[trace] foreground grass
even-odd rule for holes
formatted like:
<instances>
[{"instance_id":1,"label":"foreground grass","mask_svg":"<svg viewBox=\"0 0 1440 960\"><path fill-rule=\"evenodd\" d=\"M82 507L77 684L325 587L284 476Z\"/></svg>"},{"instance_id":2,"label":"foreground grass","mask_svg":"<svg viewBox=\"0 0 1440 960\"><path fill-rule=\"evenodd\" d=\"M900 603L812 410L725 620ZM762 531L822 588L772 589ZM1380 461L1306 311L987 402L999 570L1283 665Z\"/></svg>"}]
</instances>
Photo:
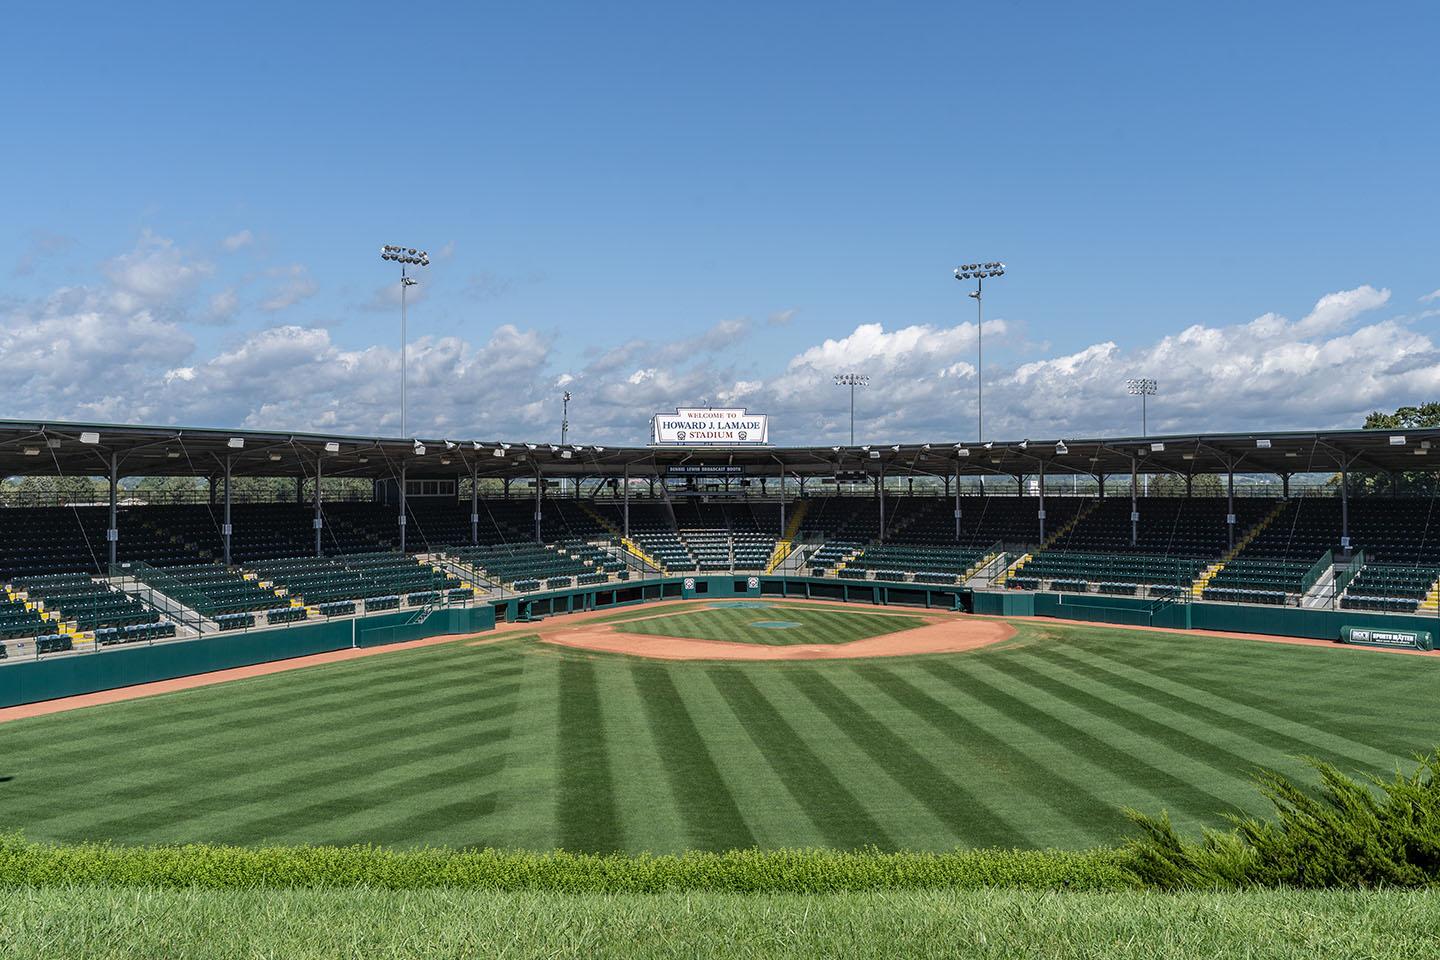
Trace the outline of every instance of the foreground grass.
<instances>
[{"instance_id":1,"label":"foreground grass","mask_svg":"<svg viewBox=\"0 0 1440 960\"><path fill-rule=\"evenodd\" d=\"M763 896L739 894L576 895L461 891L206 891L76 888L0 890L0 938L7 960L85 958L202 960L355 958L684 957L731 958L1023 957L1182 960L1218 958L1421 958L1440 954L1440 893L1260 892L1223 894L1039 893L1016 891L942 891Z\"/></svg>"},{"instance_id":2,"label":"foreground grass","mask_svg":"<svg viewBox=\"0 0 1440 960\"><path fill-rule=\"evenodd\" d=\"M941 854L819 850L747 850L718 853L691 852L678 856L634 856L434 849L403 851L372 847L229 847L208 845L129 847L95 844L68 846L27 842L18 836L0 836L0 887L75 885L222 889L350 887L395 890L446 888L497 891L539 891L569 893L642 893L707 891L804 894L882 890L1010 888L1038 890L1108 890L1135 885L1120 851L962 850Z\"/></svg>"}]
</instances>

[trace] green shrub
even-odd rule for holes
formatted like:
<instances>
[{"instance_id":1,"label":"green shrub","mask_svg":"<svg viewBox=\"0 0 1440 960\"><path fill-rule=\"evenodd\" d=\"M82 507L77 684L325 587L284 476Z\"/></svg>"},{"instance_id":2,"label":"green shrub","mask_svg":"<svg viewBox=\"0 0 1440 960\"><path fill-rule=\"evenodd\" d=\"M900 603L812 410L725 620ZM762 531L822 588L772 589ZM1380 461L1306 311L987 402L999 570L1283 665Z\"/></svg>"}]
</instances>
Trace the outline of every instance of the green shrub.
<instances>
[{"instance_id":1,"label":"green shrub","mask_svg":"<svg viewBox=\"0 0 1440 960\"><path fill-rule=\"evenodd\" d=\"M1130 886L1120 856L1114 850L1081 851L968 850L937 854L905 852L806 850L744 850L721 853L690 852L679 856L603 855L426 849L409 851L370 847L240 847L205 845L130 847L101 844L52 845L28 842L18 835L0 836L0 886L53 886L66 885L191 887L216 889L358 887L406 889L433 887L505 891L609 892L645 893L686 890L813 893L886 889L985 888L1108 890Z\"/></svg>"},{"instance_id":2,"label":"green shrub","mask_svg":"<svg viewBox=\"0 0 1440 960\"><path fill-rule=\"evenodd\" d=\"M1417 757L1417 767L1410 773L1397 772L1393 779L1369 778L1363 783L1346 776L1330 763L1306 759L1321 777L1318 789L1312 793L1276 771L1263 770L1255 776L1261 792L1276 807L1273 821L1230 815L1230 832L1207 832L1197 841L1179 837L1165 814L1153 818L1135 811L1126 811L1143 833L1125 848L1129 872L1143 885L1164 889L1191 888L1230 888L1252 885L1359 888L1440 886L1440 750Z\"/></svg>"}]
</instances>

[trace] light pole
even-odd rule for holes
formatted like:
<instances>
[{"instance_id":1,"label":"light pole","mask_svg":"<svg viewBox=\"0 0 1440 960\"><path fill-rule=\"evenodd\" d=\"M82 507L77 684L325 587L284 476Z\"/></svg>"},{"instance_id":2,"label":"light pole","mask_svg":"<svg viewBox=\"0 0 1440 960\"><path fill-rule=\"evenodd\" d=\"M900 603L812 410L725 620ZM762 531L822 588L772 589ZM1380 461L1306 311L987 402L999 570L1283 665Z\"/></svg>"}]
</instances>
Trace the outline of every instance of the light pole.
<instances>
[{"instance_id":1,"label":"light pole","mask_svg":"<svg viewBox=\"0 0 1440 960\"><path fill-rule=\"evenodd\" d=\"M1148 437L1147 410L1146 398L1150 395L1155 395L1157 391L1157 381L1150 378L1129 378L1126 382L1127 389L1130 394L1140 396L1142 405L1142 438ZM1149 474L1147 473L1144 479L1144 493L1148 498L1148 482Z\"/></svg>"},{"instance_id":2,"label":"light pole","mask_svg":"<svg viewBox=\"0 0 1440 960\"><path fill-rule=\"evenodd\" d=\"M562 427L561 444L564 445L567 440L569 424L568 417L568 404L572 398L570 391L564 391L562 399Z\"/></svg>"},{"instance_id":3,"label":"light pole","mask_svg":"<svg viewBox=\"0 0 1440 960\"><path fill-rule=\"evenodd\" d=\"M1140 396L1142 404L1142 438L1148 436L1146 398L1150 395L1155 395L1157 391L1157 381L1150 378L1131 378L1126 380L1127 389L1130 394Z\"/></svg>"},{"instance_id":4,"label":"light pole","mask_svg":"<svg viewBox=\"0 0 1440 960\"><path fill-rule=\"evenodd\" d=\"M1006 266L1001 262L964 264L954 269L954 275L957 280L975 279L977 288L968 295L977 301L977 442L983 441L983 305L982 300L983 278L997 278L1005 274Z\"/></svg>"},{"instance_id":5,"label":"light pole","mask_svg":"<svg viewBox=\"0 0 1440 960\"><path fill-rule=\"evenodd\" d=\"M408 437L406 410L407 334L407 313L406 308L407 288L418 283L415 279L407 275L407 265L428 266L429 260L427 251L391 245L383 245L381 255L383 259L402 263L401 292L401 319L400 338L401 344L400 363L401 385L400 391L401 411L401 437Z\"/></svg>"},{"instance_id":6,"label":"light pole","mask_svg":"<svg viewBox=\"0 0 1440 960\"><path fill-rule=\"evenodd\" d=\"M855 440L854 430L855 386L863 387L868 385L870 378L865 374L853 373L838 374L834 376L834 383L838 386L848 386L850 394L850 445L854 446Z\"/></svg>"}]
</instances>

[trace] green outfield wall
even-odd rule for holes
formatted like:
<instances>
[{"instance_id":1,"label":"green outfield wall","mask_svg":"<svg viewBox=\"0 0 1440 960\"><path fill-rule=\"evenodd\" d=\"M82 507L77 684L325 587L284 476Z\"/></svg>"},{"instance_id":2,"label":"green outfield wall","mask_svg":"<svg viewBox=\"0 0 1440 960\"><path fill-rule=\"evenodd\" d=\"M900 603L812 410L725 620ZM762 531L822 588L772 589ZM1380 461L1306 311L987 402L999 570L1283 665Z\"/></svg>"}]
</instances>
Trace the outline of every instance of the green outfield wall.
<instances>
[{"instance_id":1,"label":"green outfield wall","mask_svg":"<svg viewBox=\"0 0 1440 960\"><path fill-rule=\"evenodd\" d=\"M486 604L465 608L443 608L432 611L423 622L411 622L416 612L400 612L369 617L319 622L283 628L230 633L143 646L115 646L94 652L0 665L0 707L17 705L316 654L353 646L372 646L452 633L460 634L494 629L494 610Z\"/></svg>"}]
</instances>

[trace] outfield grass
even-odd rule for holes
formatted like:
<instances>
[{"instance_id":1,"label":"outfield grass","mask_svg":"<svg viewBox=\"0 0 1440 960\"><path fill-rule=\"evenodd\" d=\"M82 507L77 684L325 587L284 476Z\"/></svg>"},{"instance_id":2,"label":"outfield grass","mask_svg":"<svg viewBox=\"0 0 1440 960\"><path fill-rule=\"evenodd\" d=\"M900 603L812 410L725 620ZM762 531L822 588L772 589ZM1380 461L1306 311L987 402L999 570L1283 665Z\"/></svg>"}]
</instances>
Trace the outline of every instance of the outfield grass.
<instances>
[{"instance_id":1,"label":"outfield grass","mask_svg":"<svg viewBox=\"0 0 1440 960\"><path fill-rule=\"evenodd\" d=\"M614 895L501 894L466 891L178 891L72 888L0 890L0 937L7 960L61 960L72 957L218 960L263 957L309 960L337 958L707 957L984 958L1018 957L1186 960L1244 957L1254 960L1311 960L1316 957L1429 958L1440 952L1440 894L1253 891L1239 894L1040 894L1001 890L766 896L726 894Z\"/></svg>"},{"instance_id":2,"label":"outfield grass","mask_svg":"<svg viewBox=\"0 0 1440 960\"><path fill-rule=\"evenodd\" d=\"M1168 809L1185 831L1216 822L1222 809L1267 810L1247 779L1256 763L1310 778L1294 755L1322 755L1355 772L1384 772L1433 741L1433 703L1440 662L1426 658L1017 620L1019 636L1007 645L960 654L883 660L745 664L658 662L561 649L518 638L486 645L446 644L0 725L0 830L21 830L32 839L393 844L670 852L761 846L942 850L962 846L1090 848L1131 834L1120 808Z\"/></svg>"},{"instance_id":3,"label":"outfield grass","mask_svg":"<svg viewBox=\"0 0 1440 960\"><path fill-rule=\"evenodd\" d=\"M617 632L768 645L840 644L918 627L925 623L921 618L896 614L859 613L836 608L822 609L789 605L778 605L771 607L716 607L688 611L683 608L642 620L621 622L616 625Z\"/></svg>"}]
</instances>

